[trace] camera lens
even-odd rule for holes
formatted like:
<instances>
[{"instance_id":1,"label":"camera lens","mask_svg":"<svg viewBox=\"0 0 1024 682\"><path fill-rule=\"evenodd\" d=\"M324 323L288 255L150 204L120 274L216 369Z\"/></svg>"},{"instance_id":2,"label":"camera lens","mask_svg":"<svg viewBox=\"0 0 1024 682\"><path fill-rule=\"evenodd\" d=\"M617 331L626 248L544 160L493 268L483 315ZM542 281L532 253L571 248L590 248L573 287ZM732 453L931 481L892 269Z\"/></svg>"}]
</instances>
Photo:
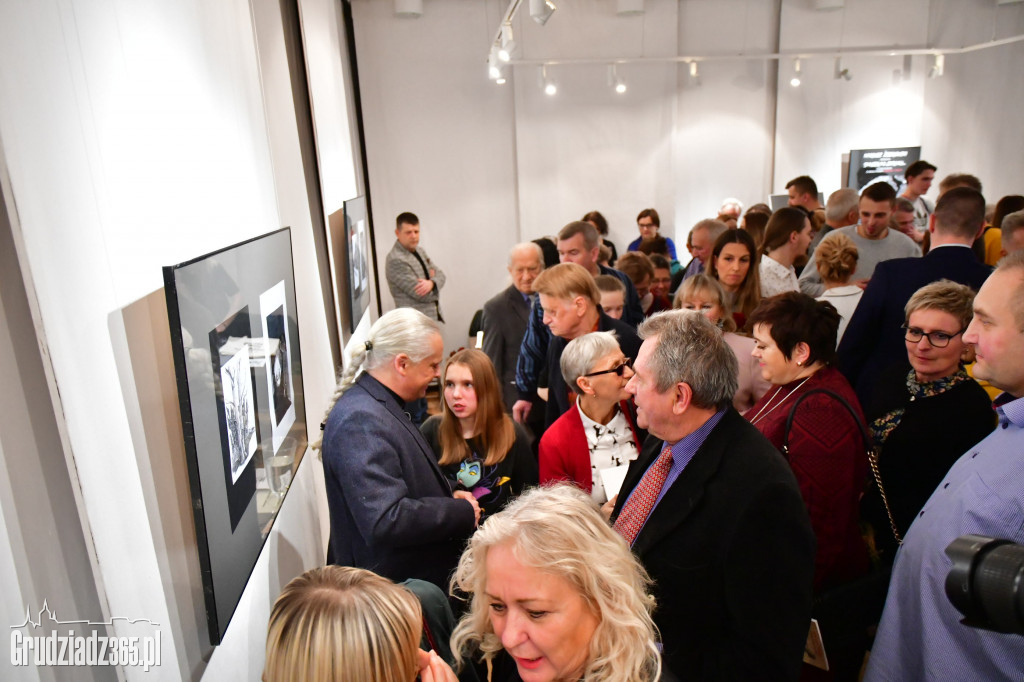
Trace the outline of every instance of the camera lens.
<instances>
[{"instance_id":1,"label":"camera lens","mask_svg":"<svg viewBox=\"0 0 1024 682\"><path fill-rule=\"evenodd\" d=\"M1008 541L966 534L947 546L946 553L954 562L946 581L946 593L952 604L965 615L965 624L1005 633L1024 633L1024 547Z\"/></svg>"}]
</instances>

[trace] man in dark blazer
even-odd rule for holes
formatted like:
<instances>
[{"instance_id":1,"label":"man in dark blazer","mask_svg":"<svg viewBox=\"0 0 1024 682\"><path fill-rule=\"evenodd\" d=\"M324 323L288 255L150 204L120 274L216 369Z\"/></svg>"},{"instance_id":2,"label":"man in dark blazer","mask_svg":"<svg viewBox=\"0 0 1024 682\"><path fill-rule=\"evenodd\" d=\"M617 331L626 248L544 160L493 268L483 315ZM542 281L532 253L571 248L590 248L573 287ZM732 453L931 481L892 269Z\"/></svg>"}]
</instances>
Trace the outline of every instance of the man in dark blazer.
<instances>
[{"instance_id":1,"label":"man in dark blazer","mask_svg":"<svg viewBox=\"0 0 1024 682\"><path fill-rule=\"evenodd\" d=\"M467 537L473 532L481 512L471 493L451 490L429 446L405 410L406 403L424 397L429 382L438 375L444 345L437 324L419 312L404 307L383 315L371 328L365 348L359 348L341 382L342 394L332 409L325 424L322 452L331 525L329 559L335 564L365 568L397 582L411 578L426 580L447 591L449 575L456 565ZM366 371L351 381L361 366ZM431 351L424 358L423 349Z\"/></svg>"},{"instance_id":2,"label":"man in dark blazer","mask_svg":"<svg viewBox=\"0 0 1024 682\"><path fill-rule=\"evenodd\" d=\"M663 664L679 680L795 680L799 677L811 613L815 539L794 475L778 451L731 407L736 388L737 360L719 331L701 315L686 311L666 311L652 316L639 327L643 343L626 390L635 396L638 425L651 433L639 457L630 466L611 517L654 581L655 621L663 640Z\"/></svg>"},{"instance_id":3,"label":"man in dark blazer","mask_svg":"<svg viewBox=\"0 0 1024 682\"><path fill-rule=\"evenodd\" d=\"M515 245L509 255L508 270L513 282L510 286L486 302L483 307L482 326L484 334L482 348L494 365L501 387L506 410L510 412L519 395L515 384L515 370L521 344L529 319L533 283L544 267L543 254L539 246L530 242Z\"/></svg>"},{"instance_id":4,"label":"man in dark blazer","mask_svg":"<svg viewBox=\"0 0 1024 682\"><path fill-rule=\"evenodd\" d=\"M925 257L892 259L878 265L849 323L838 348L839 368L854 387L862 405L871 405L875 385L881 373L892 365L901 365L910 368L904 341L905 304L920 287L942 279L948 279L978 290L993 269L977 260L970 245L984 228L985 200L981 193L969 187L958 187L942 194L929 218L931 249Z\"/></svg>"}]
</instances>

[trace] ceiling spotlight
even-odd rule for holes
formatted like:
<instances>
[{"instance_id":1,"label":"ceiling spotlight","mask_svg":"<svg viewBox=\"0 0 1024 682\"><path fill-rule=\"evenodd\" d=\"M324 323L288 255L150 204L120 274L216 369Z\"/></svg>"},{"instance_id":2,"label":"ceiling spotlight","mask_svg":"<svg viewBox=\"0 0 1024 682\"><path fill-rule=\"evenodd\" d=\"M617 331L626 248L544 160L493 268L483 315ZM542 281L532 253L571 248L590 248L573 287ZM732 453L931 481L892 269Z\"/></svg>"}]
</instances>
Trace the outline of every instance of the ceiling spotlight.
<instances>
[{"instance_id":1,"label":"ceiling spotlight","mask_svg":"<svg viewBox=\"0 0 1024 682\"><path fill-rule=\"evenodd\" d=\"M506 84L507 76L508 65L501 61L498 55L498 50L496 46L492 48L488 58L488 78L500 85Z\"/></svg>"},{"instance_id":2,"label":"ceiling spotlight","mask_svg":"<svg viewBox=\"0 0 1024 682\"><path fill-rule=\"evenodd\" d=\"M932 56L932 64L929 70L928 78L933 78L942 76L944 73L944 54L936 54Z\"/></svg>"},{"instance_id":3,"label":"ceiling spotlight","mask_svg":"<svg viewBox=\"0 0 1024 682\"><path fill-rule=\"evenodd\" d=\"M608 80L609 84L617 94L623 94L627 91L627 87L624 81L617 73L617 67L613 63L609 68Z\"/></svg>"},{"instance_id":4,"label":"ceiling spotlight","mask_svg":"<svg viewBox=\"0 0 1024 682\"><path fill-rule=\"evenodd\" d=\"M511 24L507 23L502 25L500 35L500 47L498 51L498 56L501 61L505 62L509 62L516 47L513 37L512 28Z\"/></svg>"},{"instance_id":5,"label":"ceiling spotlight","mask_svg":"<svg viewBox=\"0 0 1024 682\"><path fill-rule=\"evenodd\" d=\"M841 79L849 81L853 78L848 68L843 67L841 61L841 57L836 57L834 64L834 78L837 80Z\"/></svg>"},{"instance_id":6,"label":"ceiling spotlight","mask_svg":"<svg viewBox=\"0 0 1024 682\"><path fill-rule=\"evenodd\" d=\"M551 16L557 8L552 0L530 0L529 5L530 16L536 22L541 25L545 25Z\"/></svg>"},{"instance_id":7,"label":"ceiling spotlight","mask_svg":"<svg viewBox=\"0 0 1024 682\"><path fill-rule=\"evenodd\" d=\"M620 16L626 16L639 15L644 13L644 0L617 0L617 14Z\"/></svg>"},{"instance_id":8,"label":"ceiling spotlight","mask_svg":"<svg viewBox=\"0 0 1024 682\"><path fill-rule=\"evenodd\" d=\"M794 68L794 74L790 81L790 85L793 87L799 87L801 84L801 64L799 58L795 58L793 62Z\"/></svg>"},{"instance_id":9,"label":"ceiling spotlight","mask_svg":"<svg viewBox=\"0 0 1024 682\"><path fill-rule=\"evenodd\" d=\"M689 74L692 81L697 85L701 84L698 67L698 61L689 61Z\"/></svg>"},{"instance_id":10,"label":"ceiling spotlight","mask_svg":"<svg viewBox=\"0 0 1024 682\"><path fill-rule=\"evenodd\" d=\"M554 96L557 92L557 87L553 80L550 79L546 70L546 65L541 65L541 81L544 93L549 96Z\"/></svg>"}]
</instances>

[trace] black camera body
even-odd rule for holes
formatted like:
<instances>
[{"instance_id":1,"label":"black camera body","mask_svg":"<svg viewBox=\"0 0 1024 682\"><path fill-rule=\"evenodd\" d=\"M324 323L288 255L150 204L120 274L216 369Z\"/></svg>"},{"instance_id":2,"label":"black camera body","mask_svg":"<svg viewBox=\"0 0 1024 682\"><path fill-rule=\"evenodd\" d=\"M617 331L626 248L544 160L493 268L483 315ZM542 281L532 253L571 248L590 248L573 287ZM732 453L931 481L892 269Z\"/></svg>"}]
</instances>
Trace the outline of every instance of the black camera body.
<instances>
[{"instance_id":1,"label":"black camera body","mask_svg":"<svg viewBox=\"0 0 1024 682\"><path fill-rule=\"evenodd\" d=\"M964 535L953 541L944 551L954 563L945 581L945 591L950 601L965 617L961 622L969 626L1006 634L1024 634L1024 546L1005 540L975 535Z\"/></svg>"}]
</instances>

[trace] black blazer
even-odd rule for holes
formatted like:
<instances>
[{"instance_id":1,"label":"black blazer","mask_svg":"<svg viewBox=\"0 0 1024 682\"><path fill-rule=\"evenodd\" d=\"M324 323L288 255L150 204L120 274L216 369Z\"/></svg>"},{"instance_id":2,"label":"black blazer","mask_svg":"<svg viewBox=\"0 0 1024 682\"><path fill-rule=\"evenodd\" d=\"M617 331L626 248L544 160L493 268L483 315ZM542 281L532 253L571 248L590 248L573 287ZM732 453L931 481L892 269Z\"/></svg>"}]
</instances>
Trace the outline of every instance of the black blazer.
<instances>
[{"instance_id":1,"label":"black blazer","mask_svg":"<svg viewBox=\"0 0 1024 682\"><path fill-rule=\"evenodd\" d=\"M484 333L482 348L494 364L499 381L506 410L510 412L514 404L518 399L518 391L515 385L515 371L520 348L529 320L530 304L514 286L510 286L486 302L483 307L482 325Z\"/></svg>"},{"instance_id":2,"label":"black blazer","mask_svg":"<svg viewBox=\"0 0 1024 682\"><path fill-rule=\"evenodd\" d=\"M466 538L474 531L475 516L467 501L455 499L426 440L396 400L381 383L364 372L334 405L326 423L322 453L331 524L330 543L333 564L366 568L394 581L416 578L426 580L447 591L447 581L460 556Z\"/></svg>"},{"instance_id":3,"label":"black blazer","mask_svg":"<svg viewBox=\"0 0 1024 682\"><path fill-rule=\"evenodd\" d=\"M707 681L724 680L795 680L799 677L811 613L815 542L810 522L794 476L779 452L752 426L730 407L654 510L636 539L632 549L653 578L656 603L654 619L664 642L664 663L677 678ZM641 454L630 466L612 517L616 519L626 499L665 444L653 436L648 438Z\"/></svg>"},{"instance_id":4,"label":"black blazer","mask_svg":"<svg viewBox=\"0 0 1024 682\"><path fill-rule=\"evenodd\" d=\"M993 269L978 261L970 248L958 246L943 246L932 250L922 258L899 258L879 263L851 319L838 348L839 368L854 387L862 404L870 404L874 397L874 388L882 371L892 366L910 370L901 327L905 319L904 306L919 288L944 278L969 286L977 292Z\"/></svg>"}]
</instances>

